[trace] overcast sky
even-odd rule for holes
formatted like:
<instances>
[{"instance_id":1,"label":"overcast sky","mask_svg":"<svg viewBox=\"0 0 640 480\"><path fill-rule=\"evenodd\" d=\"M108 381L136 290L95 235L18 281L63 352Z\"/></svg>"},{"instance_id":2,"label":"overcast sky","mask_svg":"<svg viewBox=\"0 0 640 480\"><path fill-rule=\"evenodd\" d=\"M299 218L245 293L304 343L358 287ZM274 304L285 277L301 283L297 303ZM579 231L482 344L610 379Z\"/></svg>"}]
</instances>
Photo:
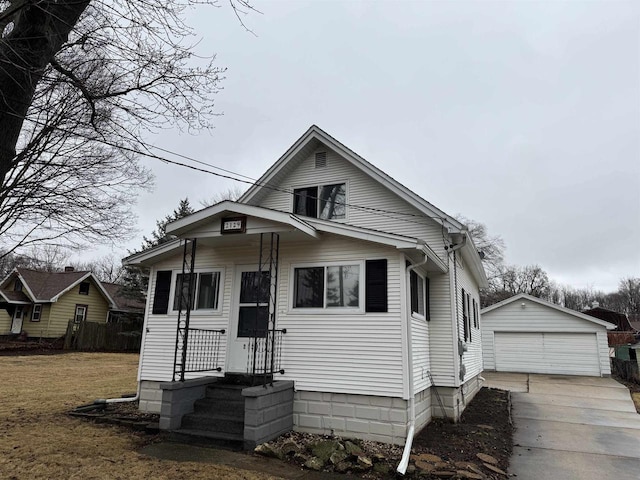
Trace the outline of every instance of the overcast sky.
<instances>
[{"instance_id":1,"label":"overcast sky","mask_svg":"<svg viewBox=\"0 0 640 480\"><path fill-rule=\"evenodd\" d=\"M261 14L254 13L243 19L256 35L245 32L228 8L201 8L190 18L202 40L197 49L202 54L217 53L217 65L228 68L222 91L213 99L221 114L213 131L193 136L170 131L147 138L149 142L255 178L259 176L313 123L450 215L460 214L486 224L490 232L504 237L508 264L540 264L556 282L614 291L620 278L640 274L640 2L390 2L254 1ZM235 185L230 181L149 160L156 177L156 190L141 197L136 209L140 219L140 237L154 229L156 220L173 210L185 195L193 205ZM140 238L126 246L137 249Z\"/></svg>"}]
</instances>

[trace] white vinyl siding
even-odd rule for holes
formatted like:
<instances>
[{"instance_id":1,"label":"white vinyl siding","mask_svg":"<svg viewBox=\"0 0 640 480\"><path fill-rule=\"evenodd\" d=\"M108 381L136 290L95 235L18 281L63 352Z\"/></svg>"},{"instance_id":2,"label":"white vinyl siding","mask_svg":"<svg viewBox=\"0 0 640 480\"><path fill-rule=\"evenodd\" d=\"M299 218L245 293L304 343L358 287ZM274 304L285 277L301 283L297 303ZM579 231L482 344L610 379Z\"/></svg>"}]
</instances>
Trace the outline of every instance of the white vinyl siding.
<instances>
[{"instance_id":1,"label":"white vinyl siding","mask_svg":"<svg viewBox=\"0 0 640 480\"><path fill-rule=\"evenodd\" d=\"M401 329L400 280L404 278L397 251L391 248L326 234L322 239L296 243L281 242L277 307L277 328L287 328L282 350L282 365L287 373L277 378L294 380L297 390L389 396L401 396L403 383ZM337 262L348 264L368 259L388 259L388 312L348 314L299 313L289 307L291 290L290 274L292 266L303 263L322 263ZM257 264L257 247L245 248L226 247L214 249L199 245L196 255L196 269L222 268L225 272L221 298L221 315L192 316L190 325L196 328L229 329L232 277L236 265ZM140 380L166 381L171 379L176 330L176 314L148 315L141 363ZM181 254L155 265L151 272L148 304L153 305L155 274L158 270L173 270L181 268ZM223 336L221 356L225 355L228 334Z\"/></svg>"},{"instance_id":2,"label":"white vinyl siding","mask_svg":"<svg viewBox=\"0 0 640 480\"><path fill-rule=\"evenodd\" d=\"M460 338L464 340L464 334L462 296L462 288L465 292L465 297L469 294L469 299L467 312L470 337L470 341L466 341L467 349L463 356L463 364L466 369L466 373L463 383L473 378L482 372L483 367L482 362L482 350L481 329L475 327L473 319L473 301L479 304L479 290L477 284L470 273L470 269L459 253L456 256L458 262L457 267L458 291L456 296L458 304L460 319ZM478 308L478 317L480 313Z\"/></svg>"},{"instance_id":3,"label":"white vinyl siding","mask_svg":"<svg viewBox=\"0 0 640 480\"><path fill-rule=\"evenodd\" d=\"M543 348L545 357L555 354L554 367L547 367L545 373L596 375L606 375L611 374L608 355L607 336L605 327L562 311L523 298L482 314L484 366L487 370L523 368L521 358L529 358L531 366L524 370L534 373L541 373L535 363L535 350ZM513 343L513 336L522 336L520 358L510 359L508 355L508 346ZM496 345L501 340L506 340L506 344ZM509 366L508 361L514 361L515 365ZM547 370L557 368L554 372Z\"/></svg>"},{"instance_id":4,"label":"white vinyl siding","mask_svg":"<svg viewBox=\"0 0 640 480\"><path fill-rule=\"evenodd\" d=\"M455 339L453 337L451 303L448 273L440 275L430 275L430 320L428 325L429 333L429 344L430 366L435 385L451 387L456 386L455 358L456 352L454 348Z\"/></svg>"},{"instance_id":5,"label":"white vinyl siding","mask_svg":"<svg viewBox=\"0 0 640 480\"><path fill-rule=\"evenodd\" d=\"M423 239L441 258L445 259L442 226L430 219L392 192L331 150L322 147L317 151L327 151L327 166L323 168L315 168L315 152L311 153L298 164L292 161L287 167L288 172L280 179L277 187L286 191L270 190L258 205L268 208L289 212L293 212L293 197L292 192L294 188L311 185L333 184L347 182L347 204L402 213L387 213L348 206L345 220L347 224Z\"/></svg>"}]
</instances>

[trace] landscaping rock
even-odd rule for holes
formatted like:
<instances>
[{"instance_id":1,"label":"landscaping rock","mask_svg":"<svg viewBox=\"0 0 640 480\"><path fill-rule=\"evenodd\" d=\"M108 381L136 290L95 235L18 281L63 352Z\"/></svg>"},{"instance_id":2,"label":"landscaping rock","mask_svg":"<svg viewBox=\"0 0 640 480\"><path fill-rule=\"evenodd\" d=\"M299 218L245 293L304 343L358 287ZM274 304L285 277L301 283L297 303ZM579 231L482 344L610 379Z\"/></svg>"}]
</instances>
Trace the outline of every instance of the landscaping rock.
<instances>
[{"instance_id":1,"label":"landscaping rock","mask_svg":"<svg viewBox=\"0 0 640 480\"><path fill-rule=\"evenodd\" d=\"M332 453L329 459L329 460L333 465L337 465L337 464L346 460L349 455L343 450L337 450Z\"/></svg>"},{"instance_id":2,"label":"landscaping rock","mask_svg":"<svg viewBox=\"0 0 640 480\"><path fill-rule=\"evenodd\" d=\"M423 453L415 456L419 460L434 463L442 462L442 460L439 456L427 453Z\"/></svg>"},{"instance_id":3,"label":"landscaping rock","mask_svg":"<svg viewBox=\"0 0 640 480\"><path fill-rule=\"evenodd\" d=\"M280 449L281 451L284 455L290 455L295 454L301 452L302 448L298 443L292 440L289 440L283 444Z\"/></svg>"},{"instance_id":4,"label":"landscaping rock","mask_svg":"<svg viewBox=\"0 0 640 480\"><path fill-rule=\"evenodd\" d=\"M345 441L344 445L346 452L350 455L358 456L363 454L361 447L354 443L350 441Z\"/></svg>"},{"instance_id":5,"label":"landscaping rock","mask_svg":"<svg viewBox=\"0 0 640 480\"><path fill-rule=\"evenodd\" d=\"M316 457L312 457L303 465L307 468L311 470L317 471L321 471L324 467L324 463L320 458Z\"/></svg>"},{"instance_id":6,"label":"landscaping rock","mask_svg":"<svg viewBox=\"0 0 640 480\"><path fill-rule=\"evenodd\" d=\"M347 461L343 461L336 464L334 468L336 472L341 473L345 473L351 469L352 469L353 464Z\"/></svg>"},{"instance_id":7,"label":"landscaping rock","mask_svg":"<svg viewBox=\"0 0 640 480\"><path fill-rule=\"evenodd\" d=\"M411 475L411 474L415 473L416 469L415 465L410 464L407 466L406 473L407 474Z\"/></svg>"},{"instance_id":8,"label":"landscaping rock","mask_svg":"<svg viewBox=\"0 0 640 480\"><path fill-rule=\"evenodd\" d=\"M459 470L456 472L459 477L463 479L476 480L483 480L487 476L476 473L465 470Z\"/></svg>"},{"instance_id":9,"label":"landscaping rock","mask_svg":"<svg viewBox=\"0 0 640 480\"><path fill-rule=\"evenodd\" d=\"M374 463L373 470L375 472L382 475L387 475L391 473L392 469L392 467L386 463L378 462L379 463Z\"/></svg>"},{"instance_id":10,"label":"landscaping rock","mask_svg":"<svg viewBox=\"0 0 640 480\"><path fill-rule=\"evenodd\" d=\"M415 467L420 471L422 472L429 473L435 470L435 466L432 464L428 462L420 460L415 461Z\"/></svg>"},{"instance_id":11,"label":"landscaping rock","mask_svg":"<svg viewBox=\"0 0 640 480\"><path fill-rule=\"evenodd\" d=\"M506 476L508 474L496 466L488 463L484 463L483 465L488 469L496 473L498 473Z\"/></svg>"},{"instance_id":12,"label":"landscaping rock","mask_svg":"<svg viewBox=\"0 0 640 480\"><path fill-rule=\"evenodd\" d=\"M373 463L384 462L386 459L387 458L383 455L379 453L374 453L371 458L375 462Z\"/></svg>"},{"instance_id":13,"label":"landscaping rock","mask_svg":"<svg viewBox=\"0 0 640 480\"><path fill-rule=\"evenodd\" d=\"M324 462L328 461L333 453L337 451L339 443L337 440L324 440L310 446L311 453L320 459Z\"/></svg>"},{"instance_id":14,"label":"landscaping rock","mask_svg":"<svg viewBox=\"0 0 640 480\"><path fill-rule=\"evenodd\" d=\"M430 475L440 478L451 478L455 476L457 472L453 471L436 470L430 473L432 474Z\"/></svg>"},{"instance_id":15,"label":"landscaping rock","mask_svg":"<svg viewBox=\"0 0 640 480\"><path fill-rule=\"evenodd\" d=\"M496 465L500 462L494 457L490 455L482 453L477 453L476 455L479 459L485 463L490 463L488 464Z\"/></svg>"},{"instance_id":16,"label":"landscaping rock","mask_svg":"<svg viewBox=\"0 0 640 480\"><path fill-rule=\"evenodd\" d=\"M367 470L371 469L373 467L373 463L372 460L365 456L358 456L357 461L357 463L362 469Z\"/></svg>"},{"instance_id":17,"label":"landscaping rock","mask_svg":"<svg viewBox=\"0 0 640 480\"><path fill-rule=\"evenodd\" d=\"M269 443L264 443L257 446L254 450L254 452L263 456L282 459L285 458L281 451L275 448Z\"/></svg>"}]
</instances>

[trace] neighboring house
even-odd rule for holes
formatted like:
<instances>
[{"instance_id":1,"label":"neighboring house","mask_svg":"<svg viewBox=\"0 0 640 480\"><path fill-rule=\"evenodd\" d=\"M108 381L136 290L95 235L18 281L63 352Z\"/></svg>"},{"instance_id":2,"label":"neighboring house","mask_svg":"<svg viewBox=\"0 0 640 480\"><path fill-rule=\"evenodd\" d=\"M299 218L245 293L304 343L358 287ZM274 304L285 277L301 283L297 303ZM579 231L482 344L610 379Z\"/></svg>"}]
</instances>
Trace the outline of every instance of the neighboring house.
<instances>
[{"instance_id":1,"label":"neighboring house","mask_svg":"<svg viewBox=\"0 0 640 480\"><path fill-rule=\"evenodd\" d=\"M105 323L110 309L115 305L107 291L92 273L75 271L68 267L64 272L43 272L20 268L14 269L0 284L0 306L7 314L0 318L0 334L19 334L24 332L30 337L57 338L65 335L69 320Z\"/></svg>"},{"instance_id":2,"label":"neighboring house","mask_svg":"<svg viewBox=\"0 0 640 480\"><path fill-rule=\"evenodd\" d=\"M565 308L525 294L519 294L482 310L482 340L485 370L550 374L609 376L611 372L607 339L607 330L615 329L615 325L570 309Z\"/></svg>"},{"instance_id":3,"label":"neighboring house","mask_svg":"<svg viewBox=\"0 0 640 480\"><path fill-rule=\"evenodd\" d=\"M592 308L583 311L582 313L605 321L616 325L616 332L628 332L635 333L636 329L632 327L626 314L604 308L599 306L598 302L594 302Z\"/></svg>"},{"instance_id":4,"label":"neighboring house","mask_svg":"<svg viewBox=\"0 0 640 480\"><path fill-rule=\"evenodd\" d=\"M108 311L107 323L127 323L136 324L141 327L143 323L145 306L146 304L143 300L128 298L122 294L121 285L107 282L101 282L102 286L104 287L114 303L114 307Z\"/></svg>"},{"instance_id":5,"label":"neighboring house","mask_svg":"<svg viewBox=\"0 0 640 480\"><path fill-rule=\"evenodd\" d=\"M124 264L150 267L150 280L139 371L141 410L152 412L168 411L179 386L171 378L219 377L257 372L275 375L278 384L294 383L295 399L292 419L295 430L356 437L402 444L412 430L419 431L435 415L457 419L479 388L482 363L478 288L488 285L481 260L464 225L415 194L314 125L236 202L224 201L169 224L166 231L177 239L125 259ZM178 429L181 422L161 417L161 428ZM260 362L264 350L273 355L273 368ZM213 339L207 348L197 346L207 331ZM204 372L205 357L215 359ZM435 386L444 405L436 403ZM188 347L182 343L188 333Z\"/></svg>"}]
</instances>

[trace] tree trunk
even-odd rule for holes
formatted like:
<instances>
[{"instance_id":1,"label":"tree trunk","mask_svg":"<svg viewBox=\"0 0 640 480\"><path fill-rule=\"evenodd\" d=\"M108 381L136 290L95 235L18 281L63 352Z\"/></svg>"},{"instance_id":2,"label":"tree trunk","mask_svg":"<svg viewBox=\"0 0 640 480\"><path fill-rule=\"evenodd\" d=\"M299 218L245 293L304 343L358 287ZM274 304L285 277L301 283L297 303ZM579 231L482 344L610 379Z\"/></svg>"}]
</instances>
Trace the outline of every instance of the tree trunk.
<instances>
[{"instance_id":1,"label":"tree trunk","mask_svg":"<svg viewBox=\"0 0 640 480\"><path fill-rule=\"evenodd\" d=\"M13 23L13 30L0 41L0 133L0 189L4 185L6 177L11 170L16 153L16 146L27 111L32 102L36 87L45 69L68 38L69 34L91 0L44 1L38 2L23 1L12 1L0 16L11 10L15 12L10 19Z\"/></svg>"}]
</instances>

